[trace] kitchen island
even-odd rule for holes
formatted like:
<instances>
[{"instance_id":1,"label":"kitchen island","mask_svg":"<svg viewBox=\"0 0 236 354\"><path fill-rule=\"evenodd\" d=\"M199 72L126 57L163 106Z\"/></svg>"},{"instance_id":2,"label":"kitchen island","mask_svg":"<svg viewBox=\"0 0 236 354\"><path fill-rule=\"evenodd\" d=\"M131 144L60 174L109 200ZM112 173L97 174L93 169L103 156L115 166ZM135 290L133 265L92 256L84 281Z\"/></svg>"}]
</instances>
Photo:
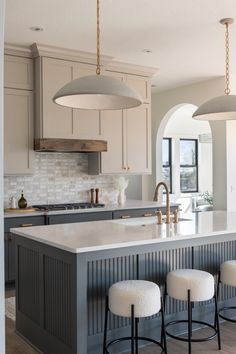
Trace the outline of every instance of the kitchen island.
<instances>
[{"instance_id":1,"label":"kitchen island","mask_svg":"<svg viewBox=\"0 0 236 354\"><path fill-rule=\"evenodd\" d=\"M81 223L30 227L26 229L11 229L16 236L17 263L16 298L16 331L43 353L72 354L98 353L102 352L102 343L105 296L110 285L117 281L125 279L144 279L154 281L163 286L167 272L177 268L192 268L208 270L216 275L221 262L230 259L236 259L236 213L229 213L222 211L199 213L186 216L177 224L157 225L155 217L124 220L115 220ZM127 333L129 323L127 319L111 318L109 336L122 335ZM169 300L166 313L169 319L177 311L180 317L186 309L185 304ZM159 316L141 322L141 331L156 332L159 321ZM235 290L222 288L221 298L228 303L234 300ZM205 319L209 313L199 305L195 307L196 315ZM211 304L207 309L211 313Z\"/></svg>"}]
</instances>

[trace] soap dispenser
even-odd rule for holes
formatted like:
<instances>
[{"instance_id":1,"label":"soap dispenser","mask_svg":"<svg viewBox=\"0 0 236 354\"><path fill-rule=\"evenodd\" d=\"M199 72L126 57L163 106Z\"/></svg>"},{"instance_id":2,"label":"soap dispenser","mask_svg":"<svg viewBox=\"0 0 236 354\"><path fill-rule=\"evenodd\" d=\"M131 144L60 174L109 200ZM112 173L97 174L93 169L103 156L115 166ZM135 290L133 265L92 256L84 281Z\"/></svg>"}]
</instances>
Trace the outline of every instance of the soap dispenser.
<instances>
[{"instance_id":1,"label":"soap dispenser","mask_svg":"<svg viewBox=\"0 0 236 354\"><path fill-rule=\"evenodd\" d=\"M21 197L18 201L18 204L19 208L26 208L27 206L27 201L24 197L23 190L21 193Z\"/></svg>"}]
</instances>

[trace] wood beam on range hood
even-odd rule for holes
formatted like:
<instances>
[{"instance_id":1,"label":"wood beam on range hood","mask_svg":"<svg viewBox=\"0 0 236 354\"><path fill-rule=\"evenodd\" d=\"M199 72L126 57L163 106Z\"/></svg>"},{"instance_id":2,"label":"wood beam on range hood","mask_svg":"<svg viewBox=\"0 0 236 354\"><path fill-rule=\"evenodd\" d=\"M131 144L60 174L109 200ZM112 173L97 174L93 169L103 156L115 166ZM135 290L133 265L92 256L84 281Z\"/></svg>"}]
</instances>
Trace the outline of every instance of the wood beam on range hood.
<instances>
[{"instance_id":1,"label":"wood beam on range hood","mask_svg":"<svg viewBox=\"0 0 236 354\"><path fill-rule=\"evenodd\" d=\"M34 149L35 151L44 152L62 152L66 153L77 152L103 152L107 151L107 141L101 140L96 140L68 139L46 138L44 139L35 139L34 142Z\"/></svg>"}]
</instances>

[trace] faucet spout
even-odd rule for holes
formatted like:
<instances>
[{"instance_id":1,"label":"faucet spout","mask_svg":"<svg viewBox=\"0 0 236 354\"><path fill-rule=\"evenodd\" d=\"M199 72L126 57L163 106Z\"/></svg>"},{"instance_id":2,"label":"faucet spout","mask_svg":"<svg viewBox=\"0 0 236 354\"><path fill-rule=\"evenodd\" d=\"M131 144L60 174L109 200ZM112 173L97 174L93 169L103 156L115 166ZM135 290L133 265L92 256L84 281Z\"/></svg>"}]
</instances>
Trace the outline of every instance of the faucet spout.
<instances>
[{"instance_id":1,"label":"faucet spout","mask_svg":"<svg viewBox=\"0 0 236 354\"><path fill-rule=\"evenodd\" d=\"M156 187L154 195L153 201L158 201L158 196L159 190L161 186L164 187L164 188L166 192L166 224L169 224L170 222L170 203L169 192L167 184L164 182L159 182Z\"/></svg>"}]
</instances>

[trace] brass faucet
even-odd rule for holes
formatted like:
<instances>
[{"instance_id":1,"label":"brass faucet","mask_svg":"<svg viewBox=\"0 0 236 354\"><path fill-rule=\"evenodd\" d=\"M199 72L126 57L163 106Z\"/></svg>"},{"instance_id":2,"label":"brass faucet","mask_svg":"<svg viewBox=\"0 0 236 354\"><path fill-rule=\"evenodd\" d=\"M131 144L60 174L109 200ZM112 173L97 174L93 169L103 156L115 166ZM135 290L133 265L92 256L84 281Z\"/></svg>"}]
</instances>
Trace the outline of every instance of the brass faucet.
<instances>
[{"instance_id":1,"label":"brass faucet","mask_svg":"<svg viewBox=\"0 0 236 354\"><path fill-rule=\"evenodd\" d=\"M167 184L164 182L159 182L156 187L154 195L153 201L158 201L158 195L159 189L162 185L165 188L166 192L166 224L170 224L170 203L169 192Z\"/></svg>"}]
</instances>

